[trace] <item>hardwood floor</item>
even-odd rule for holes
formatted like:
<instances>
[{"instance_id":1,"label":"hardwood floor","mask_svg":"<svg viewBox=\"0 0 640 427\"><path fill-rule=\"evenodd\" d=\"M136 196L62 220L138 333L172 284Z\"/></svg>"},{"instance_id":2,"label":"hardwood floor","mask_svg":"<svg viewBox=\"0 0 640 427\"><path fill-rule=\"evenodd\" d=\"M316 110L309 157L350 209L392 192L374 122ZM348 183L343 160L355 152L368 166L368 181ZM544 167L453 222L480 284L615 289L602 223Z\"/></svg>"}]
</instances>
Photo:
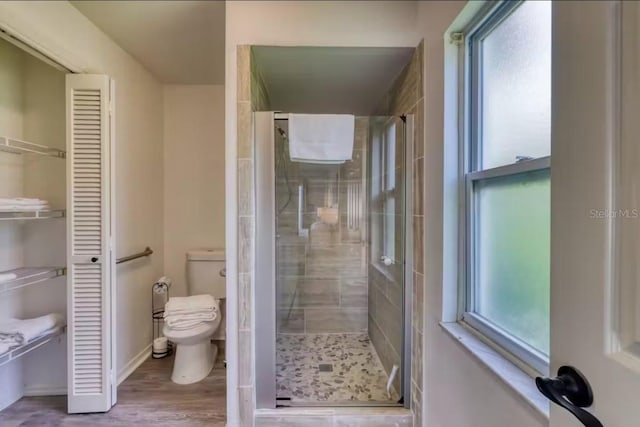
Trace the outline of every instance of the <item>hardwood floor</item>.
<instances>
[{"instance_id":1,"label":"hardwood floor","mask_svg":"<svg viewBox=\"0 0 640 427\"><path fill-rule=\"evenodd\" d=\"M5 427L87 427L121 426L196 427L200 426L215 427L224 427L226 415L226 370L220 361L206 379L198 383L190 385L177 385L170 381L173 358L156 360L149 359L118 387L118 402L107 414L67 415L66 410L66 396L38 397L26 397L0 412L0 426Z\"/></svg>"}]
</instances>

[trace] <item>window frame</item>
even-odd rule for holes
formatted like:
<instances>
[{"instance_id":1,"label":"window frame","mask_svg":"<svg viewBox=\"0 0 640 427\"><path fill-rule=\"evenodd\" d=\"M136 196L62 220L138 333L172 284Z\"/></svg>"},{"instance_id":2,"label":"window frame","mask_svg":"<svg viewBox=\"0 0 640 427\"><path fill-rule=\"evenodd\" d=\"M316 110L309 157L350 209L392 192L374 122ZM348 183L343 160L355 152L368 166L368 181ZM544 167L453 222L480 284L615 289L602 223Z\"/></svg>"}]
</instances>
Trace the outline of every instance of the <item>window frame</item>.
<instances>
[{"instance_id":1,"label":"window frame","mask_svg":"<svg viewBox=\"0 0 640 427\"><path fill-rule=\"evenodd\" d=\"M550 170L551 162L550 156L541 157L486 169L481 169L482 130L481 103L482 53L482 42L491 32L525 2L521 1L502 1L483 11L463 33L463 40L459 47L462 67L460 74L461 102L461 159L460 184L462 188L459 219L462 236L460 296L458 320L469 325L483 336L536 371L545 374L549 373L549 356L538 350L479 315L476 311L476 252L475 247L477 240L475 236L478 211L475 206L474 187L476 183L499 177L508 177L535 171Z\"/></svg>"},{"instance_id":2,"label":"window frame","mask_svg":"<svg viewBox=\"0 0 640 427\"><path fill-rule=\"evenodd\" d=\"M380 204L381 216L381 232L376 241L381 256L390 258L393 263L397 263L395 249L395 218L390 225L387 210L390 202L393 201L394 212L396 208L398 184L395 176L396 170L397 140L397 124L394 120L394 116L390 116L383 122L376 124L375 128L377 138L372 145L372 159L379 169L380 178L377 189L372 187L372 202ZM372 263L383 270L387 269L382 259L372 252L371 257ZM372 164L372 171L376 171L376 165ZM390 159L394 161L390 166ZM392 137L390 132L393 128Z\"/></svg>"},{"instance_id":3,"label":"window frame","mask_svg":"<svg viewBox=\"0 0 640 427\"><path fill-rule=\"evenodd\" d=\"M382 244L381 247L383 255L391 259L394 263L396 262L395 245L395 231L396 221L395 217L390 221L388 209L391 205L393 209L392 215L395 215L397 198L396 193L397 188L396 181L396 157L397 143L396 139L397 133L396 125L392 116L383 126L382 136L383 134L383 190L382 211L384 211Z\"/></svg>"}]
</instances>

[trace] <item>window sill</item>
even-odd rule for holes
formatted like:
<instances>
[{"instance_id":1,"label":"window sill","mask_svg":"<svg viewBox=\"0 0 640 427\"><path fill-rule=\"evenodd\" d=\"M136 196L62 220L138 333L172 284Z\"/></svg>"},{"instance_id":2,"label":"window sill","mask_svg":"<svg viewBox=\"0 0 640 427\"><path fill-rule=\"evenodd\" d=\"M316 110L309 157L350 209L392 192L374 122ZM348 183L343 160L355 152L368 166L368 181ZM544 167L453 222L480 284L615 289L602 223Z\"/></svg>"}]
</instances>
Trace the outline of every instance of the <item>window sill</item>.
<instances>
[{"instance_id":1,"label":"window sill","mask_svg":"<svg viewBox=\"0 0 640 427\"><path fill-rule=\"evenodd\" d=\"M469 328L458 322L441 322L440 325L444 331L454 339L483 365L495 375L520 398L533 408L536 412L547 420L549 419L549 403L547 399L539 393L532 377L478 337L477 334L469 330Z\"/></svg>"},{"instance_id":2,"label":"window sill","mask_svg":"<svg viewBox=\"0 0 640 427\"><path fill-rule=\"evenodd\" d=\"M375 261L370 264L382 275L388 280L394 282L395 280L389 271L388 266L387 266L379 261Z\"/></svg>"}]
</instances>

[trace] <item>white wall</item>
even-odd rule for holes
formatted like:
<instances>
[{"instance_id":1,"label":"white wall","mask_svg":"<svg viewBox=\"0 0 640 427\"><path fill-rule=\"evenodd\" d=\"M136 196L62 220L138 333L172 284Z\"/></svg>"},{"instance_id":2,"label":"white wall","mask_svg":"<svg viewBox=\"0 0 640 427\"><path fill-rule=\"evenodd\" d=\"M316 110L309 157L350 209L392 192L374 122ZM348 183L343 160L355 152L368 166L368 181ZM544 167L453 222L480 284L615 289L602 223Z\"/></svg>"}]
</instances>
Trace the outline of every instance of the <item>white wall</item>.
<instances>
[{"instance_id":1,"label":"white wall","mask_svg":"<svg viewBox=\"0 0 640 427\"><path fill-rule=\"evenodd\" d=\"M0 75L0 132L8 136L16 137L61 149L65 148L65 121L64 74L7 42L0 39L1 70ZM65 265L65 220L25 222L0 221L0 271L27 266ZM66 346L63 339L56 339L47 344L41 351L32 353L0 368L0 409L11 403L26 393L45 392L55 393L66 388ZM38 197L49 201L54 208L63 208L65 204L65 163L62 159L33 155L20 155L0 153L0 197L15 196ZM0 320L10 317L34 317L53 312L66 313L65 278L58 278L0 295Z\"/></svg>"},{"instance_id":2,"label":"white wall","mask_svg":"<svg viewBox=\"0 0 640 427\"><path fill-rule=\"evenodd\" d=\"M163 229L163 161L162 88L153 76L97 28L68 2L35 1L31 2L8 1L0 3L0 25L21 37L77 71L107 74L116 80L116 190L117 194L116 221L116 254L120 256L139 251L148 245L156 252L150 258L119 266L117 277L117 310L118 354L116 366L118 371L124 370L134 357L144 351L151 340L150 314L150 287L154 280L163 273L164 234Z\"/></svg>"},{"instance_id":3,"label":"white wall","mask_svg":"<svg viewBox=\"0 0 640 427\"><path fill-rule=\"evenodd\" d=\"M224 224L225 207L224 152L224 85L166 85L164 89L164 180L165 274L173 279L172 296L186 295L185 254L189 248L207 247L223 248L225 243Z\"/></svg>"},{"instance_id":4,"label":"white wall","mask_svg":"<svg viewBox=\"0 0 640 427\"><path fill-rule=\"evenodd\" d=\"M260 2L246 1L227 1L226 6L226 73L225 77L226 157L226 239L227 261L227 359L233 361L237 359L237 234L237 204L236 189L237 163L236 136L237 113L236 109L237 93L237 71L236 50L238 45L319 46L367 46L390 47L416 47L421 39L416 30L418 2L408 1L265 1ZM237 372L231 362L228 369L228 425L235 426L239 424L236 388L237 384Z\"/></svg>"},{"instance_id":5,"label":"white wall","mask_svg":"<svg viewBox=\"0 0 640 427\"><path fill-rule=\"evenodd\" d=\"M419 21L425 41L425 169L425 301L424 372L426 386L423 418L429 427L537 427L546 426L548 422L525 402L450 336L443 331L438 323L445 319L450 320L451 310L455 316L456 302L450 298L457 287L457 278L445 275L443 264L452 260L443 258L443 253L454 257L453 264L457 267L457 251L451 253L443 240L445 189L444 175L444 74L445 64L444 33L466 2L443 2L419 2ZM457 141L447 142L457 145Z\"/></svg>"},{"instance_id":6,"label":"white wall","mask_svg":"<svg viewBox=\"0 0 640 427\"><path fill-rule=\"evenodd\" d=\"M0 41L0 134L17 138L22 138L23 126L23 89L22 85L23 61L23 53L5 41ZM23 265L23 249L21 227L13 221L0 221L0 272ZM0 152L0 197L13 197L20 196L23 192L23 157L11 154ZM17 362L0 367L0 410L22 396L22 361ZM21 307L20 294L15 292L0 295L0 320L19 315Z\"/></svg>"},{"instance_id":7,"label":"white wall","mask_svg":"<svg viewBox=\"0 0 640 427\"><path fill-rule=\"evenodd\" d=\"M64 150L66 142L65 101L65 74L29 54L25 54L23 81L24 98L23 137L28 141L33 141ZM66 390L66 339L54 339L44 347L25 356L23 361L25 394L58 394ZM52 265L66 265L66 221L61 219L49 221L32 221L23 226L24 258L25 266ZM53 208L64 208L66 204L66 169L64 160L41 156L24 156L24 195L48 200ZM66 313L66 278L62 277L22 289L22 316L33 317L48 313Z\"/></svg>"}]
</instances>

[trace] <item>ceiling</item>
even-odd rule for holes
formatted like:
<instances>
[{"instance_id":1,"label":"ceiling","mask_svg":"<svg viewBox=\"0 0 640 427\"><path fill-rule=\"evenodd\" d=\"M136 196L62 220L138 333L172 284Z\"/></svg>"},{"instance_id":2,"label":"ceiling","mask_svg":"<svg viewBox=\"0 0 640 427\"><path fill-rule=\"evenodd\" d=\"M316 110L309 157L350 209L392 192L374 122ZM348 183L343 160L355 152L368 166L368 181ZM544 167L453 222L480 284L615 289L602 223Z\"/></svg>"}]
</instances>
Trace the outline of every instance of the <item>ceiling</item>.
<instances>
[{"instance_id":1,"label":"ceiling","mask_svg":"<svg viewBox=\"0 0 640 427\"><path fill-rule=\"evenodd\" d=\"M395 79L409 62L415 50L414 48L342 47L279 47L261 46L255 48L255 58L268 90L272 109L276 111L304 113L323 113L369 115L376 113Z\"/></svg>"},{"instance_id":2,"label":"ceiling","mask_svg":"<svg viewBox=\"0 0 640 427\"><path fill-rule=\"evenodd\" d=\"M225 1L70 1L74 6L124 49L134 57L163 83L176 84L224 84Z\"/></svg>"}]
</instances>

